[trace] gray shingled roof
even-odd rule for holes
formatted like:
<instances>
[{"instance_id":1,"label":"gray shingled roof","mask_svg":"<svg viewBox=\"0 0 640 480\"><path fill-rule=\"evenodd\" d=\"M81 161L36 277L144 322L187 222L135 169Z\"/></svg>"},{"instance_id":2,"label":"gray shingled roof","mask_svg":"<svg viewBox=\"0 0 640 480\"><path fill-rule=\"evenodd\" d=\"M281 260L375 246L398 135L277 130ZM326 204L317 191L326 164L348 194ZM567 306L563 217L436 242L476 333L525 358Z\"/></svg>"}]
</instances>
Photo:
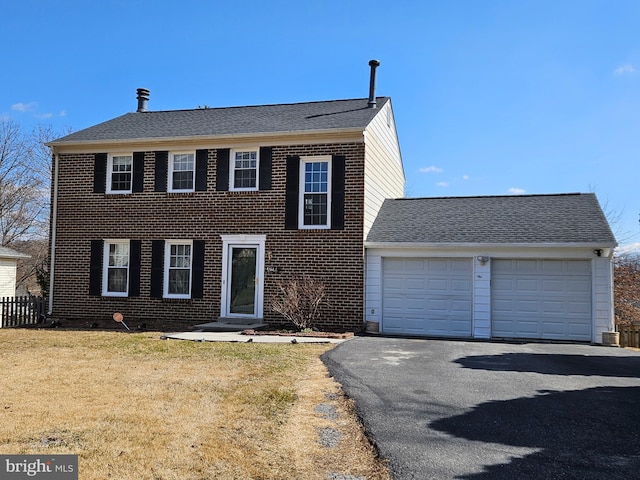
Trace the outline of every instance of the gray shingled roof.
<instances>
[{"instance_id":1,"label":"gray shingled roof","mask_svg":"<svg viewBox=\"0 0 640 480\"><path fill-rule=\"evenodd\" d=\"M29 255L24 254L4 246L0 246L0 258L29 258Z\"/></svg>"},{"instance_id":2,"label":"gray shingled roof","mask_svg":"<svg viewBox=\"0 0 640 480\"><path fill-rule=\"evenodd\" d=\"M249 134L264 134L284 132L301 132L348 129L355 128L364 130L379 110L390 98L377 96L377 109L367 108L368 99L359 99L270 105L166 111L153 111L129 113L52 141L49 145L60 145L72 143L162 138L195 137L210 137Z\"/></svg>"},{"instance_id":3,"label":"gray shingled roof","mask_svg":"<svg viewBox=\"0 0 640 480\"><path fill-rule=\"evenodd\" d=\"M571 194L424 198L386 200L383 205L367 237L367 242L378 243L400 243L447 244L466 243L489 244L561 244L565 243L598 244L605 246L615 246L616 241L595 194Z\"/></svg>"}]
</instances>

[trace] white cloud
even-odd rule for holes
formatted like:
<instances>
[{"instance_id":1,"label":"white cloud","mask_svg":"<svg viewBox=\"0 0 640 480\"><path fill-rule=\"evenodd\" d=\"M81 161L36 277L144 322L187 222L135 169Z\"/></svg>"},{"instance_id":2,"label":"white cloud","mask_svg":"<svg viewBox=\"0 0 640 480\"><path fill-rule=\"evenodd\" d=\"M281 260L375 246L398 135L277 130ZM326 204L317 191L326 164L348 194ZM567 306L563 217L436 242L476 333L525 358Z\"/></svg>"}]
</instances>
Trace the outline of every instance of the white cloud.
<instances>
[{"instance_id":1,"label":"white cloud","mask_svg":"<svg viewBox=\"0 0 640 480\"><path fill-rule=\"evenodd\" d=\"M464 180L469 180L470 176L469 178L469 175L463 175L462 178Z\"/></svg>"},{"instance_id":2,"label":"white cloud","mask_svg":"<svg viewBox=\"0 0 640 480\"><path fill-rule=\"evenodd\" d=\"M37 102L30 102L25 104L25 103L20 102L15 104L11 107L13 111L28 112L33 111L37 106Z\"/></svg>"},{"instance_id":3,"label":"white cloud","mask_svg":"<svg viewBox=\"0 0 640 480\"><path fill-rule=\"evenodd\" d=\"M444 188L449 186L449 182L439 182L438 181L437 186L440 187Z\"/></svg>"},{"instance_id":4,"label":"white cloud","mask_svg":"<svg viewBox=\"0 0 640 480\"><path fill-rule=\"evenodd\" d=\"M615 249L616 256L631 255L640 255L640 242L636 242L638 243L633 243L625 245L620 246Z\"/></svg>"},{"instance_id":5,"label":"white cloud","mask_svg":"<svg viewBox=\"0 0 640 480\"><path fill-rule=\"evenodd\" d=\"M428 167L423 167L418 170L422 173L442 173L444 170L441 168L434 166L430 166Z\"/></svg>"},{"instance_id":6,"label":"white cloud","mask_svg":"<svg viewBox=\"0 0 640 480\"><path fill-rule=\"evenodd\" d=\"M65 117L67 115L66 110L62 110L59 114L60 117Z\"/></svg>"},{"instance_id":7,"label":"white cloud","mask_svg":"<svg viewBox=\"0 0 640 480\"><path fill-rule=\"evenodd\" d=\"M46 119L54 117L52 113L45 113L43 114L35 114L35 117L39 119Z\"/></svg>"},{"instance_id":8,"label":"white cloud","mask_svg":"<svg viewBox=\"0 0 640 480\"><path fill-rule=\"evenodd\" d=\"M632 65L628 63L624 65L619 67L614 70L614 75L621 75L629 73L633 73L635 71Z\"/></svg>"},{"instance_id":9,"label":"white cloud","mask_svg":"<svg viewBox=\"0 0 640 480\"><path fill-rule=\"evenodd\" d=\"M516 195L522 194L526 193L526 190L516 187L512 187L508 189L508 193Z\"/></svg>"}]
</instances>

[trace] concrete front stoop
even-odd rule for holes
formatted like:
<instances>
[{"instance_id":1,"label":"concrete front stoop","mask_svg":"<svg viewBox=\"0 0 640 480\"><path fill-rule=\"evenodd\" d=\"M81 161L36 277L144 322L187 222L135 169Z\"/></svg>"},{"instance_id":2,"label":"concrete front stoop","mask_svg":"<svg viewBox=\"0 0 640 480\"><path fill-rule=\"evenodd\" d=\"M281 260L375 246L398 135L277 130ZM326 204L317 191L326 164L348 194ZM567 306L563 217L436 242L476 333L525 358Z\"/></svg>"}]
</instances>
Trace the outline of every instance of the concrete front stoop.
<instances>
[{"instance_id":1,"label":"concrete front stoop","mask_svg":"<svg viewBox=\"0 0 640 480\"><path fill-rule=\"evenodd\" d=\"M263 319L249 318L228 318L220 317L218 321L195 325L193 328L194 331L211 332L240 332L246 330L258 330L267 326L267 324L263 322Z\"/></svg>"}]
</instances>

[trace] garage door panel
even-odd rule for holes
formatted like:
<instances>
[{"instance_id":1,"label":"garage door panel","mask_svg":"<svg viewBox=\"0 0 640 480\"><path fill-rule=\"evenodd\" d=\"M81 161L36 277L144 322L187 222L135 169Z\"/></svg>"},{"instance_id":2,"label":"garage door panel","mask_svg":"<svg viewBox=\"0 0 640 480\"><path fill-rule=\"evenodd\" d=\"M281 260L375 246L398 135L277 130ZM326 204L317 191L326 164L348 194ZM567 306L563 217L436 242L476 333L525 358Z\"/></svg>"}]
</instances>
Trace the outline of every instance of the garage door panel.
<instances>
[{"instance_id":1,"label":"garage door panel","mask_svg":"<svg viewBox=\"0 0 640 480\"><path fill-rule=\"evenodd\" d=\"M404 287L407 291L411 292L412 291L423 292L427 286L423 278L412 277L406 279L404 283Z\"/></svg>"},{"instance_id":2,"label":"garage door panel","mask_svg":"<svg viewBox=\"0 0 640 480\"><path fill-rule=\"evenodd\" d=\"M404 259L383 259L383 317L382 328L385 333L406 333L424 335L459 336L471 336L472 284L472 266L471 259L433 258L408 258Z\"/></svg>"},{"instance_id":3,"label":"garage door panel","mask_svg":"<svg viewBox=\"0 0 640 480\"><path fill-rule=\"evenodd\" d=\"M467 295L467 292L471 291L472 287L472 283L470 279L457 279L453 278L455 279L451 279L451 291L455 294Z\"/></svg>"},{"instance_id":4,"label":"garage door panel","mask_svg":"<svg viewBox=\"0 0 640 480\"><path fill-rule=\"evenodd\" d=\"M492 264L492 336L502 337L583 340L588 342L591 338L591 262L587 260L511 260L493 259Z\"/></svg>"}]
</instances>

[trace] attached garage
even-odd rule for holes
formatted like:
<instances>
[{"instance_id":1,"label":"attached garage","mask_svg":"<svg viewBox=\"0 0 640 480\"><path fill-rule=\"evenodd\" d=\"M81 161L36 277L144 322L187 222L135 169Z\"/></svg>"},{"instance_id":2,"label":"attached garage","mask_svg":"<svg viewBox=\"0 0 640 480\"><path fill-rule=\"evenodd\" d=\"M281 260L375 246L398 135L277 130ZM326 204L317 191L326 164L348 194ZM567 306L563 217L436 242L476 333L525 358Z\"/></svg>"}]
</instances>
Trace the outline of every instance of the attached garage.
<instances>
[{"instance_id":1,"label":"attached garage","mask_svg":"<svg viewBox=\"0 0 640 480\"><path fill-rule=\"evenodd\" d=\"M601 342L602 333L613 328L613 288L612 257L616 241L594 194L561 194L481 197L451 197L385 200L365 242L366 252L365 321L378 323L381 332L388 334L480 338L509 338Z\"/></svg>"},{"instance_id":2,"label":"attached garage","mask_svg":"<svg viewBox=\"0 0 640 480\"><path fill-rule=\"evenodd\" d=\"M491 267L491 317L492 337L501 337L590 341L592 337L592 280L590 260L493 259Z\"/></svg>"},{"instance_id":3,"label":"attached garage","mask_svg":"<svg viewBox=\"0 0 640 480\"><path fill-rule=\"evenodd\" d=\"M385 320L382 332L425 335L460 336L467 337L471 336L472 313L472 259L444 258L385 258L383 262L383 316Z\"/></svg>"}]
</instances>

